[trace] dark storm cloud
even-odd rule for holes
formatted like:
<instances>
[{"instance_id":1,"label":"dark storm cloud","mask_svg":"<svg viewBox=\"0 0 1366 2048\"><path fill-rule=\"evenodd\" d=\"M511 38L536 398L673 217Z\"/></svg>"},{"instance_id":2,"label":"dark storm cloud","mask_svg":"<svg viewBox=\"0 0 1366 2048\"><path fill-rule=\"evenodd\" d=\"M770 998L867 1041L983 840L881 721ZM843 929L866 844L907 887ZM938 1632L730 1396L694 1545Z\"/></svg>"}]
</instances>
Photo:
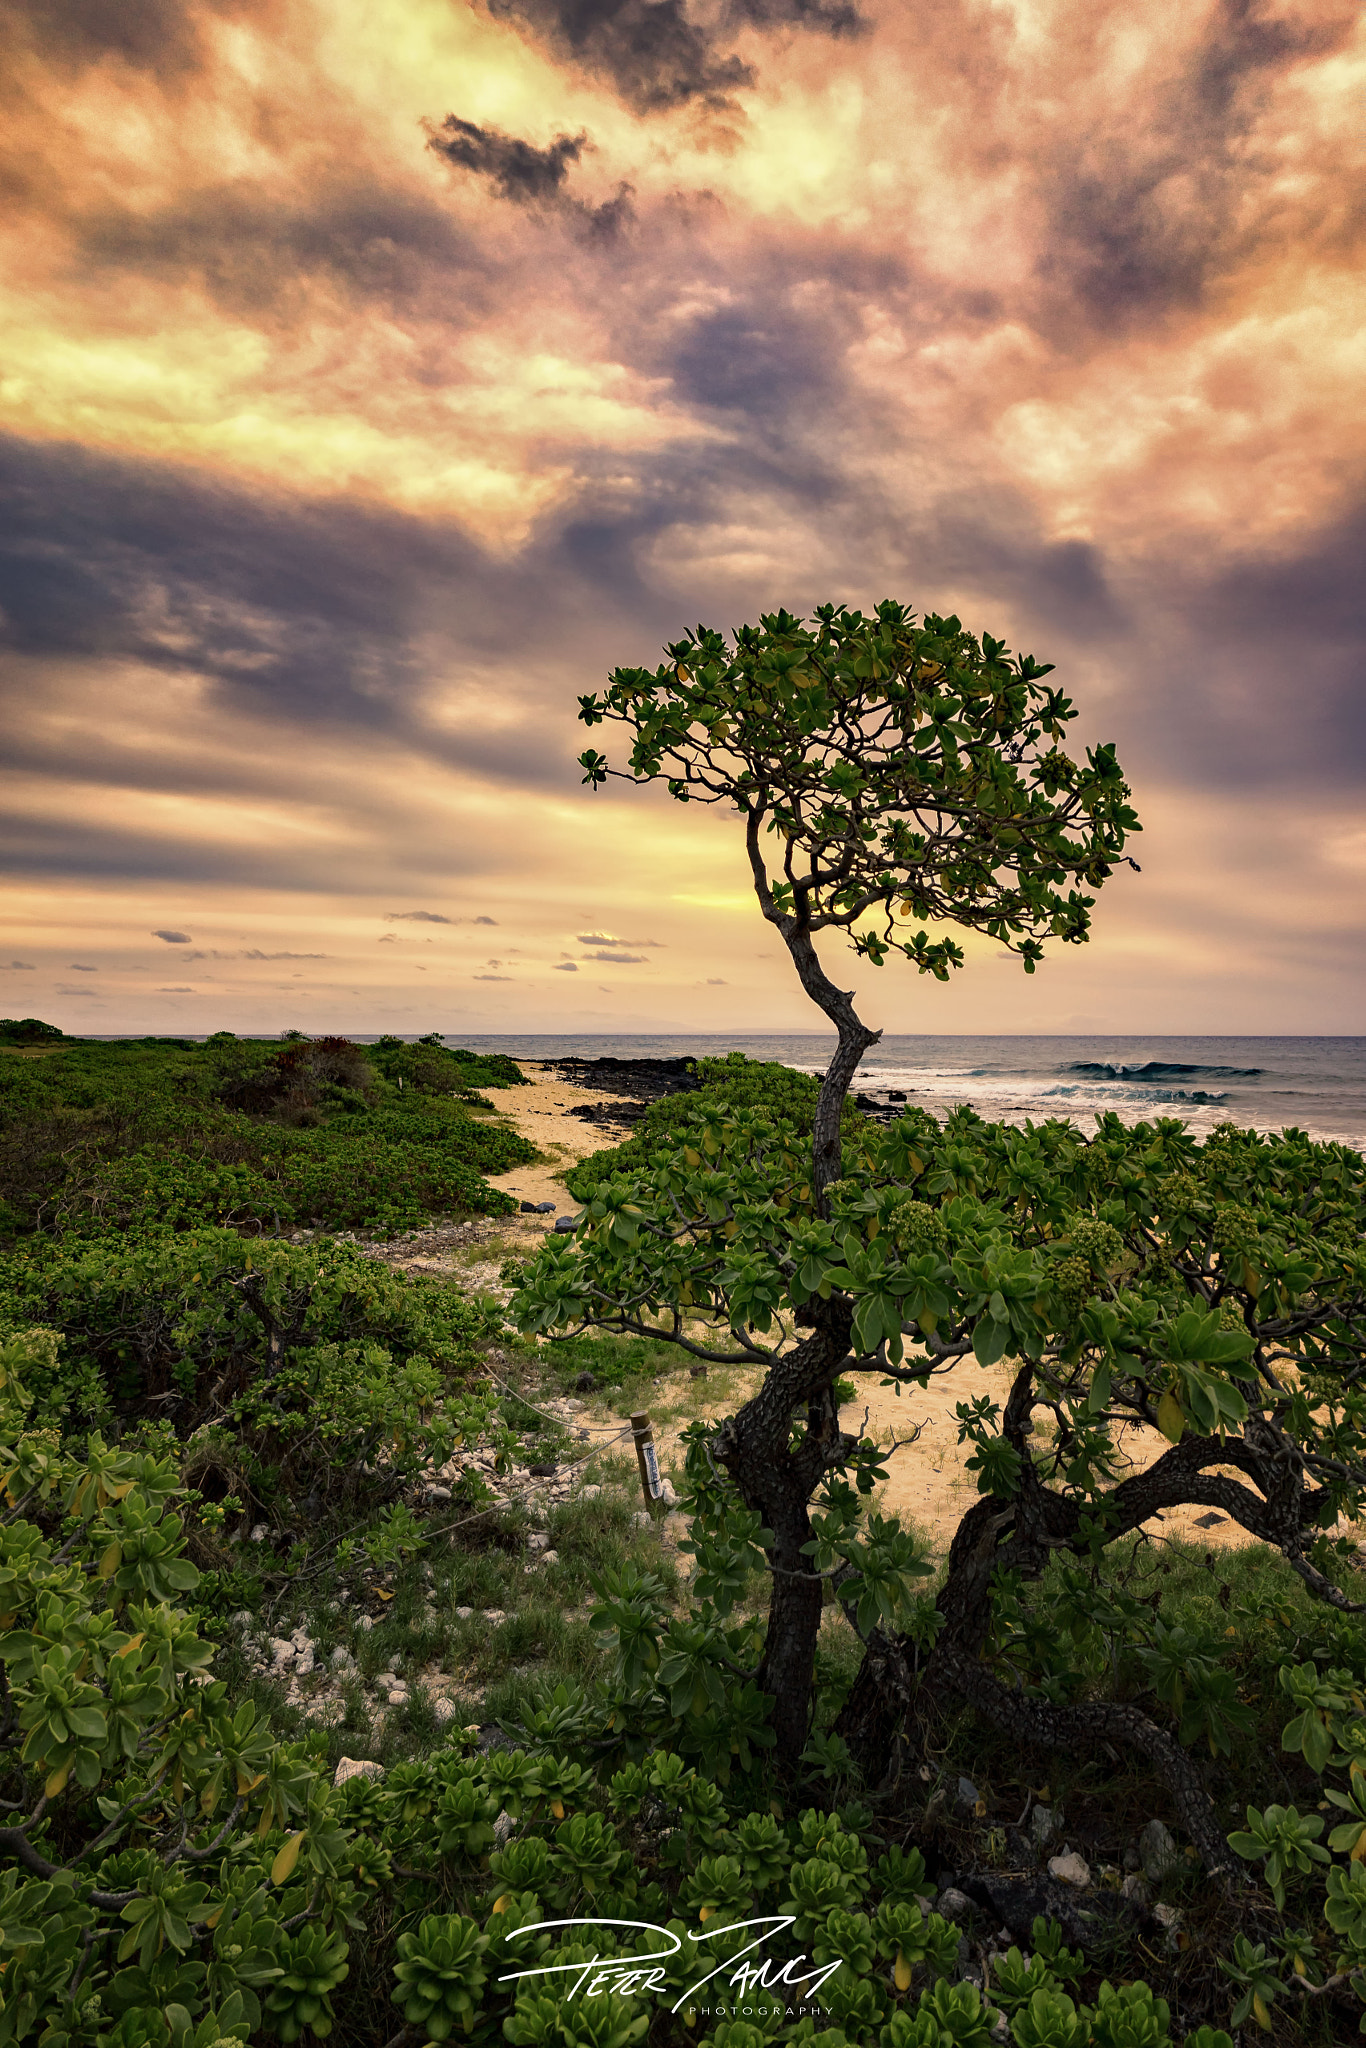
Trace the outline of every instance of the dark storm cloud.
<instances>
[{"instance_id":1,"label":"dark storm cloud","mask_svg":"<svg viewBox=\"0 0 1366 2048\"><path fill-rule=\"evenodd\" d=\"M228 845L182 835L172 839L122 823L88 819L65 811L61 817L12 819L0 812L0 869L15 876L133 881L218 884L229 878L234 885L276 891L284 887L325 894L348 890L364 896L374 888L376 860L373 848L348 840L307 850L263 832L257 839ZM487 854L470 845L442 845L438 863L448 874L481 873L490 864ZM388 849L391 870L429 870L435 865L428 850L405 844Z\"/></svg>"},{"instance_id":2,"label":"dark storm cloud","mask_svg":"<svg viewBox=\"0 0 1366 2048\"><path fill-rule=\"evenodd\" d=\"M1319 231L1316 195L1301 207L1280 191L1284 168L1277 154L1264 155L1249 143L1264 92L1297 65L1336 49L1352 34L1352 15L1344 11L1313 24L1286 21L1248 0L1219 0L1196 55L1158 89L1141 122L1118 122L1111 107L1078 135L1052 135L1040 182L1052 225L1039 274L1102 327L1120 326L1200 306L1212 282L1267 241L1266 207L1248 205L1259 186L1274 201L1272 236Z\"/></svg>"},{"instance_id":3,"label":"dark storm cloud","mask_svg":"<svg viewBox=\"0 0 1366 2048\"><path fill-rule=\"evenodd\" d=\"M137 69L172 77L197 68L202 54L199 33L183 0L75 0L4 0L0 7L0 32L9 40L25 42L40 51L45 61L65 70L80 70L110 57Z\"/></svg>"},{"instance_id":4,"label":"dark storm cloud","mask_svg":"<svg viewBox=\"0 0 1366 2048\"><path fill-rule=\"evenodd\" d=\"M714 35L690 19L681 0L486 0L491 15L527 26L556 52L610 83L618 95L638 112L656 112L698 100L717 107L727 104L734 90L754 84L754 70L736 56L719 52Z\"/></svg>"},{"instance_id":5,"label":"dark storm cloud","mask_svg":"<svg viewBox=\"0 0 1366 2048\"><path fill-rule=\"evenodd\" d=\"M731 22L766 29L796 28L834 37L862 34L869 31L871 25L848 0L730 0L726 16Z\"/></svg>"},{"instance_id":6,"label":"dark storm cloud","mask_svg":"<svg viewBox=\"0 0 1366 2048\"><path fill-rule=\"evenodd\" d=\"M741 29L765 32L807 31L832 38L861 34L869 26L849 0L729 0L709 25L692 18L683 0L484 0L491 15L525 25L557 53L610 83L620 98L639 113L659 112L697 101L718 109L732 104L732 93L758 82L754 68L726 47Z\"/></svg>"},{"instance_id":7,"label":"dark storm cloud","mask_svg":"<svg viewBox=\"0 0 1366 2048\"><path fill-rule=\"evenodd\" d=\"M585 148L592 146L585 131L574 137L563 133L543 148L494 128L484 128L451 114L438 127L429 123L428 147L455 168L486 178L501 196L518 205L553 207L592 241L611 244L635 218L632 186L622 183L613 199L594 205L568 194L565 183L569 167L578 162Z\"/></svg>"},{"instance_id":8,"label":"dark storm cloud","mask_svg":"<svg viewBox=\"0 0 1366 2048\"><path fill-rule=\"evenodd\" d=\"M405 629L418 577L437 569L471 580L479 552L449 532L437 536L413 522L335 503L322 508L272 506L247 491L149 462L121 460L93 451L0 438L0 609L9 646L32 656L132 656L154 667L195 671L213 679L226 692L285 714L299 712L373 726L390 723L392 698L411 682L417 666Z\"/></svg>"},{"instance_id":9,"label":"dark storm cloud","mask_svg":"<svg viewBox=\"0 0 1366 2048\"><path fill-rule=\"evenodd\" d=\"M150 934L169 944L175 945L192 943L191 935L178 931L157 929Z\"/></svg>"},{"instance_id":10,"label":"dark storm cloud","mask_svg":"<svg viewBox=\"0 0 1366 2048\"><path fill-rule=\"evenodd\" d=\"M438 300L443 328L448 332L486 316L500 267L496 252L473 237L435 194L430 200L388 186L378 170L363 180L334 173L303 192L267 196L239 183L207 187L136 211L101 202L73 224L72 268L85 274L123 270L184 285L195 281L218 306L238 315L297 313L310 291L320 289L356 304L376 302L409 312Z\"/></svg>"},{"instance_id":11,"label":"dark storm cloud","mask_svg":"<svg viewBox=\"0 0 1366 2048\"><path fill-rule=\"evenodd\" d=\"M585 131L574 137L563 133L544 149L494 128L482 127L449 113L429 137L428 147L454 165L487 178L504 197L522 203L552 200L561 193L570 166L578 162L589 139Z\"/></svg>"},{"instance_id":12,"label":"dark storm cloud","mask_svg":"<svg viewBox=\"0 0 1366 2048\"><path fill-rule=\"evenodd\" d=\"M1293 549L1258 551L1203 578L1183 577L1171 594L1172 616L1162 659L1129 695L1129 711L1171 734L1170 771L1213 787L1238 788L1249 781L1338 792L1359 785L1366 772L1366 548L1366 504L1359 504L1333 524L1299 538Z\"/></svg>"}]
</instances>

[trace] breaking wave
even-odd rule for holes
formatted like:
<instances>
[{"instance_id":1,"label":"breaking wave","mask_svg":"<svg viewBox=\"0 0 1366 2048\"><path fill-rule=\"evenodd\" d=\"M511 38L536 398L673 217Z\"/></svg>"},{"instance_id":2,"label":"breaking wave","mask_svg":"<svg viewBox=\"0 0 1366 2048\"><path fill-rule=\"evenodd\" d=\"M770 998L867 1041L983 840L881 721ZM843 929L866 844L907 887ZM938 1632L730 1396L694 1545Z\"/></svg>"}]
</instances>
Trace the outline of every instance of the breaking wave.
<instances>
[{"instance_id":1,"label":"breaking wave","mask_svg":"<svg viewBox=\"0 0 1366 2048\"><path fill-rule=\"evenodd\" d=\"M1261 1076L1266 1069L1200 1065L1174 1062L1150 1061L1133 1067L1100 1062L1082 1061L1068 1064L1061 1072L1117 1081L1154 1083L1183 1080L1205 1075L1212 1079L1249 1079Z\"/></svg>"}]
</instances>

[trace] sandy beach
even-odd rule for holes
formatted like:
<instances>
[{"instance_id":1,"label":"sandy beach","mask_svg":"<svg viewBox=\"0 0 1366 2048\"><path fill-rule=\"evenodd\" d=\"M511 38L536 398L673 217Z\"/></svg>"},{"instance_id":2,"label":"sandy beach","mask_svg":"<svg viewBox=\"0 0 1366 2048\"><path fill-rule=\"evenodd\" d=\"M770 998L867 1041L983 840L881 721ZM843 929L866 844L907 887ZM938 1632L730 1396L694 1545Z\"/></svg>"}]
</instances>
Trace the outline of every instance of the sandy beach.
<instances>
[{"instance_id":1,"label":"sandy beach","mask_svg":"<svg viewBox=\"0 0 1366 2048\"><path fill-rule=\"evenodd\" d=\"M858 1375L858 1397L841 1412L843 1427L893 1449L878 1503L885 1512L899 1514L926 1535L938 1555L946 1548L964 1512L976 1498L976 1475L963 1469L968 1447L959 1444L956 1405L984 1395L1003 1404L1014 1373L1006 1364L986 1369L969 1360L925 1387L882 1387L876 1374ZM570 1113L578 1105L600 1105L611 1097L559 1078L550 1067L522 1060L530 1085L497 1093L497 1111L538 1147L545 1161L494 1177L491 1183L524 1202L554 1202L561 1214L577 1208L562 1179L576 1161L625 1137L627 1127L588 1123ZM553 1225L555 1217L520 1213L480 1228L465 1249L439 1245L395 1249L395 1261L415 1270L453 1273L462 1285L499 1292L498 1269L508 1252L527 1253ZM697 1415L731 1411L758 1388L760 1369L712 1369L707 1380L695 1380L681 1357L679 1371L658 1381L651 1403L662 1465L680 1476L680 1434ZM1146 1525L1148 1535L1206 1543L1211 1549L1248 1540L1237 1524L1212 1510L1188 1507L1166 1511ZM1134 1470L1146 1469L1167 1446L1157 1431L1132 1426L1121 1433L1121 1452ZM607 1401L599 1397L586 1407L602 1409L602 1422L612 1419Z\"/></svg>"}]
</instances>

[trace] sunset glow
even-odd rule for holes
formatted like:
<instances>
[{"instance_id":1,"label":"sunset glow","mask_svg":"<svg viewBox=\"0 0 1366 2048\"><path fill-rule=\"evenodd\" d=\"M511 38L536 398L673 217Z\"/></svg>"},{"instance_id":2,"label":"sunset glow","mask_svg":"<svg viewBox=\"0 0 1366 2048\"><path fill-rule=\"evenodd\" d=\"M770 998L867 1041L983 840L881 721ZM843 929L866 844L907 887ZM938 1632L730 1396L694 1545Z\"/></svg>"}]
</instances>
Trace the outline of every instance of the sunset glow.
<instances>
[{"instance_id":1,"label":"sunset glow","mask_svg":"<svg viewBox=\"0 0 1366 2048\"><path fill-rule=\"evenodd\" d=\"M1361 1014L1366 273L1361 204L1366 30L1333 0L1208 0L1135 9L1075 0L703 8L655 0L630 36L617 0L571 11L544 0L167 0L9 13L0 258L0 661L7 692L5 1009L79 1030L739 1030L817 1025L747 894L735 820L678 809L659 794L581 789L576 697L692 625L895 595L1055 661L1086 741L1115 740L1146 829L1084 948L1050 960L1031 983L981 945L951 988L840 963L892 1030L1357 1031Z\"/></svg>"}]
</instances>

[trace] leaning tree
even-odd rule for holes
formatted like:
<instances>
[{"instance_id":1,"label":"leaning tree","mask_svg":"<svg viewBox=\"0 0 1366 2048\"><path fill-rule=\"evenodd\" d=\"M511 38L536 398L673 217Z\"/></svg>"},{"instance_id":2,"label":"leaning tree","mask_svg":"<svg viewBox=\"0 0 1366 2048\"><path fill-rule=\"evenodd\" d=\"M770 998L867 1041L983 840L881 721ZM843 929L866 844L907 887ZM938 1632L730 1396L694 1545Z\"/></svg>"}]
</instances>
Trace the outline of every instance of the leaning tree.
<instances>
[{"instance_id":1,"label":"leaning tree","mask_svg":"<svg viewBox=\"0 0 1366 2048\"><path fill-rule=\"evenodd\" d=\"M757 901L838 1037L809 1134L759 1110L708 1104L640 1170L597 1186L571 1239L548 1242L513 1300L521 1328L561 1335L592 1327L668 1339L694 1355L767 1368L752 1400L690 1439L694 1614L670 1618L659 1583L626 1575L605 1585L599 1618L619 1650L613 1724L691 1749L720 1768L762 1743L790 1765L808 1744L817 1635L829 1585L865 1649L837 1727L867 1775L890 1790L924 1728L955 1698L1017 1738L1045 1745L1124 1744L1159 1768L1208 1867L1230 1863L1190 1745L1227 1750L1246 1718L1227 1670L1158 1634L1094 1569L1108 1547L1172 1505L1206 1504L1280 1551L1317 1595L1344 1606L1327 1530L1363 1500L1366 1355L1365 1185L1356 1153L1222 1127L1202 1146L1179 1123L995 1126L962 1109L941 1126L919 1109L880 1129L841 1114L861 1056L877 1039L819 962L817 935L837 931L875 965L897 952L942 981L964 958L945 926L985 933L1034 971L1047 938L1084 942L1093 898L1138 826L1112 746L1074 760L1060 744L1076 710L1031 657L888 601L872 617L826 605L807 624L783 611L726 638L699 626L654 670L616 670L604 695L581 698L582 720L623 724L632 736L628 778L740 812ZM887 1455L839 1425L852 1374L919 1386L950 1371L964 1383L959 1421L981 1497L962 1519L935 1599L917 1585L929 1568L900 1524L866 1510ZM1075 1649L1087 1626L1120 1632L1153 1678L1152 1700L1100 1698ZM1055 1557L1070 1561L1067 1626L1040 1632L1023 1596ZM766 1628L736 1621L740 1588L759 1564L772 1575ZM1168 1447L1144 1470L1125 1451L1127 1430L1160 1429ZM1007 1361L1013 1378L1003 1405L981 1393L980 1369ZM616 772L592 749L580 758L592 785Z\"/></svg>"}]
</instances>

